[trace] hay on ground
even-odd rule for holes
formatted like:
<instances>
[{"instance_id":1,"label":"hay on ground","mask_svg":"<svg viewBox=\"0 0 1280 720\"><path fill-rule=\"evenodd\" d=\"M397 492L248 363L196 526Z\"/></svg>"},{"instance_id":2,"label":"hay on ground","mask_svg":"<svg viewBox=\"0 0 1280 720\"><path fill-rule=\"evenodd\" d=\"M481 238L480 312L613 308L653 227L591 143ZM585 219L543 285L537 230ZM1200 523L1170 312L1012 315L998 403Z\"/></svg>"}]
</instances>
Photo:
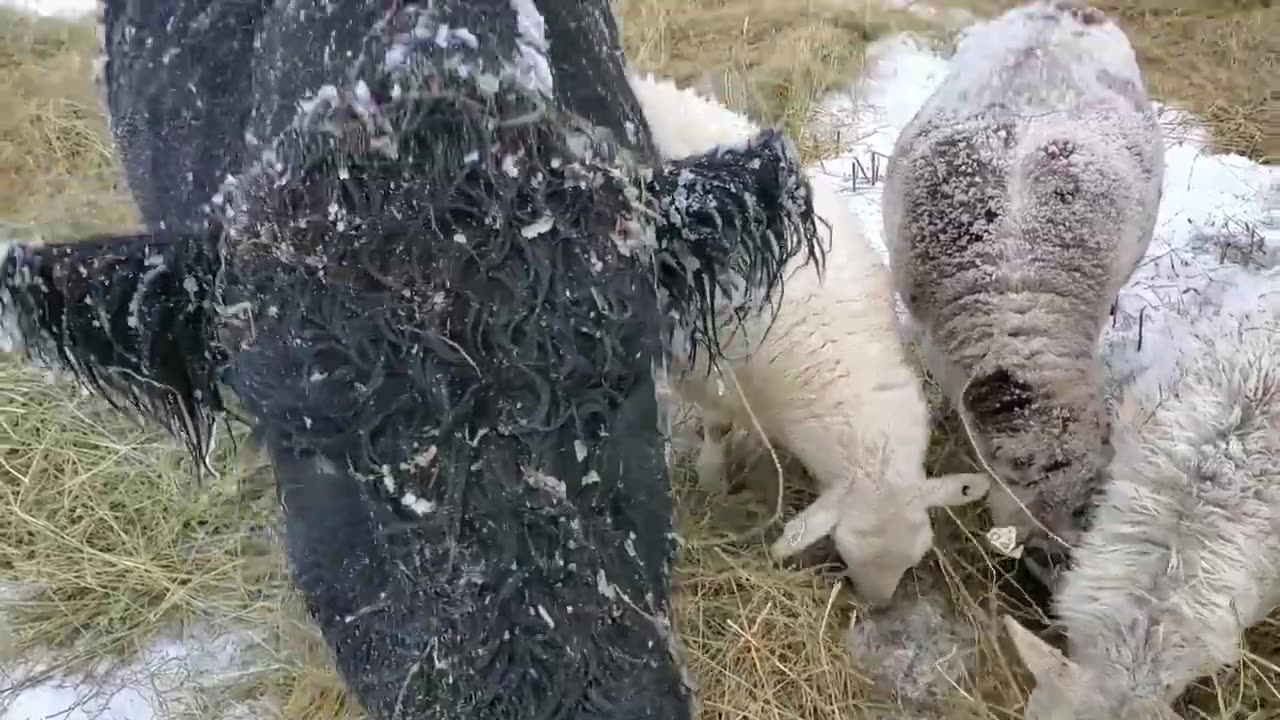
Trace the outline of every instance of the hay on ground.
<instances>
[{"instance_id":1,"label":"hay on ground","mask_svg":"<svg viewBox=\"0 0 1280 720\"><path fill-rule=\"evenodd\" d=\"M748 115L760 125L781 127L796 139L806 160L818 158L828 149L825 142L808 131L815 103L859 72L867 45L879 37L895 31L928 27L905 12L884 9L888 5L858 0L614 0L630 65L675 80L679 85L715 95L730 108Z\"/></svg>"}]
</instances>

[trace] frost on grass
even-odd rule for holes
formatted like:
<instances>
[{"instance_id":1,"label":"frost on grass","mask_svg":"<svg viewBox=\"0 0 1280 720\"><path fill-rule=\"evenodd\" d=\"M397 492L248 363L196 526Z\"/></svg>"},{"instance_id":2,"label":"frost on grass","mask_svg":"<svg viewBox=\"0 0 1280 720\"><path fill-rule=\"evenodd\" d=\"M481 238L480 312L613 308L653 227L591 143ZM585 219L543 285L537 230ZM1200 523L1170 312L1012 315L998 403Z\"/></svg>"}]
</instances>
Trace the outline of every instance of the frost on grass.
<instances>
[{"instance_id":1,"label":"frost on grass","mask_svg":"<svg viewBox=\"0 0 1280 720\"><path fill-rule=\"evenodd\" d=\"M1280 301L1280 236L1268 230L1270 185L1274 180L1270 169L1237 155L1207 155L1208 137L1202 133L1168 145L1163 199L1154 240L1140 267L1119 295L1116 313L1103 335L1103 350L1116 386L1132 386L1148 398L1174 375L1176 364L1197 326L1232 325L1226 320L1248 318L1260 309ZM1177 111L1169 111L1169 121L1183 123Z\"/></svg>"}]
</instances>

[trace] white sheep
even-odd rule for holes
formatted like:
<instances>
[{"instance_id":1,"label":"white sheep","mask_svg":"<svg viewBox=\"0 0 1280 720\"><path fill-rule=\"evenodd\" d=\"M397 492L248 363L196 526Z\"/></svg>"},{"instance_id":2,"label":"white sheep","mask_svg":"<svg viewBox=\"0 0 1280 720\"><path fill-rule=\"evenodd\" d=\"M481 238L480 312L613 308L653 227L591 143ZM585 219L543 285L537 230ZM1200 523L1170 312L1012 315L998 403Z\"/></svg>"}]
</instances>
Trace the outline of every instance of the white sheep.
<instances>
[{"instance_id":1,"label":"white sheep","mask_svg":"<svg viewBox=\"0 0 1280 720\"><path fill-rule=\"evenodd\" d=\"M1280 605L1280 324L1246 321L1211 340L1201 337L1191 345L1170 396L1140 401L1132 391L1121 404L1111 478L1091 529L1076 550L1074 566L1064 574L1055 610L1069 637L1069 659L1008 617L1003 620L1024 662L1038 680L1026 710L1028 720L1142 720L1178 717L1169 705L1192 681L1240 658L1239 634Z\"/></svg>"},{"instance_id":2,"label":"white sheep","mask_svg":"<svg viewBox=\"0 0 1280 720\"><path fill-rule=\"evenodd\" d=\"M928 509L978 500L988 489L988 478L977 473L926 478L924 464L930 424L920 378L910 365L899 334L888 271L830 180L810 174L815 216L830 226L831 242L822 279L812 265L793 269L786 278L777 312L756 314L721 340L726 354L734 359L725 372L709 370L703 361L688 369L674 383L682 397L700 406L705 434L698 462L699 481L712 487L724 481L725 435L734 424L753 429L752 413L769 440L793 453L812 475L821 493L816 501L790 521L771 550L778 559L791 556L831 533L860 596L874 604L888 602L904 572L918 563L933 543ZM659 152L668 159L737 143L759 131L749 120L716 103L666 81L632 75L631 84L650 125Z\"/></svg>"},{"instance_id":3,"label":"white sheep","mask_svg":"<svg viewBox=\"0 0 1280 720\"><path fill-rule=\"evenodd\" d=\"M900 134L888 167L883 201L885 235L895 285L919 334L926 366L968 422L978 454L999 479L988 498L995 524L1016 526L1030 570L1051 586L1058 566L1086 523L1099 472L1109 457L1107 413L1101 393L1103 369L1096 353L1101 330L1119 291L1146 252L1154 229L1164 166L1162 138L1131 47L1124 33L1097 9L1059 0L1026 5L970 30L961 41L946 79Z\"/></svg>"}]
</instances>

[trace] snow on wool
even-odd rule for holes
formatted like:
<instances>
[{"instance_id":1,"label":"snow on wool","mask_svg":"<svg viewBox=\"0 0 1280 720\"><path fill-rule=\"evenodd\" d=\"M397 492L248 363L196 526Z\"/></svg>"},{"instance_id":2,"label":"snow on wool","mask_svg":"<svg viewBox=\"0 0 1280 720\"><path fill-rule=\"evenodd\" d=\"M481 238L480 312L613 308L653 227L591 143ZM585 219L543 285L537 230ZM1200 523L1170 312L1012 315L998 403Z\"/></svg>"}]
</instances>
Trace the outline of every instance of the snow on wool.
<instances>
[{"instance_id":1,"label":"snow on wool","mask_svg":"<svg viewBox=\"0 0 1280 720\"><path fill-rule=\"evenodd\" d=\"M1190 324L1203 322L1209 327L1244 315L1251 301L1280 293L1280 280L1274 263L1244 266L1224 260L1213 239L1239 236L1242 228L1255 228L1266 258L1280 255L1280 237L1267 231L1267 190L1276 183L1270 169L1239 156L1207 154L1204 133L1165 133L1166 170L1156 232L1146 258L1120 294L1116 319L1103 329L1103 355L1117 378L1143 393L1156 392L1175 376L1170 362L1186 352ZM866 74L847 92L835 93L825 104L825 131L839 134L849 148L843 154L816 162L808 173L835 181L873 246L887 262L880 210L882 187L877 173L900 131L946 75L948 60L908 35L894 35L875 42L869 50ZM144 662L93 682L115 692L111 706L81 705L93 692L80 677L57 676L14 694L13 701L0 715L0 720L66 715L67 720L145 720L167 716L165 698L157 698ZM1162 125L1183 129L1195 122L1180 111L1161 108ZM1185 297L1209 297L1210 303L1186 303ZM589 68L573 67L563 72L589 73ZM170 653L166 640L155 652ZM164 694L172 702L181 690ZM1179 265L1169 264L1168 257L1178 258ZM1231 292L1205 292L1214 288Z\"/></svg>"},{"instance_id":2,"label":"snow on wool","mask_svg":"<svg viewBox=\"0 0 1280 720\"><path fill-rule=\"evenodd\" d=\"M1117 454L1092 528L1084 537L1074 566L1064 577L1054 610L1068 634L1070 660L1008 618L1004 622L1038 683L1026 710L1028 719L1178 718L1169 703L1200 677L1239 660L1239 635L1280 605L1280 374L1280 236L1266 229L1273 206L1270 169L1237 156L1205 157L1198 146L1208 138L1198 131L1186 141L1169 145L1160 229L1142 265L1121 294L1116 316L1105 337L1111 393L1117 407Z\"/></svg>"},{"instance_id":3,"label":"snow on wool","mask_svg":"<svg viewBox=\"0 0 1280 720\"><path fill-rule=\"evenodd\" d=\"M1055 600L1055 611L1068 637L1070 660L1009 618L1003 621L1038 683L1025 710L1028 720L1141 720L1179 717L1170 705L1194 680L1240 661L1240 634L1280 606L1280 294L1260 304L1251 317L1216 323L1197 323L1163 393L1148 394L1131 387L1121 403L1117 427L1117 453L1091 530L1086 533Z\"/></svg>"},{"instance_id":4,"label":"snow on wool","mask_svg":"<svg viewBox=\"0 0 1280 720\"><path fill-rule=\"evenodd\" d=\"M1165 169L1153 239L1133 275L1118 293L1115 313L1101 328L1101 355L1106 366L1109 396L1131 385L1148 397L1166 384L1200 324L1213 325L1249 316L1267 298L1280 293L1280 235L1274 230L1275 171L1241 156L1208 154L1210 138L1197 120L1181 110L1156 103L1164 137ZM882 230L883 163L900 131L946 76L950 64L908 35L895 35L876 42L870 49L866 75L848 92L835 94L825 102L821 130L834 137L857 137L841 155L819 161L810 172L836 180L882 258L889 259ZM895 297L900 315L906 315L902 299Z\"/></svg>"},{"instance_id":5,"label":"snow on wool","mask_svg":"<svg viewBox=\"0 0 1280 720\"><path fill-rule=\"evenodd\" d=\"M660 165L624 76L613 18L606 3L452 2L380 8L305 0L280 5L110 2L100 9L102 99L149 233L35 247L9 244L0 260L0 308L6 339L35 363L68 372L119 407L136 411L183 439L194 458L206 459L227 391L239 398L271 458L283 503L291 574L334 653L345 683L374 718L688 718L691 698L669 623L670 503L654 376L665 369L669 344L716 349L722 309L732 318L756 313L776 293L785 265L817 257L809 191L792 145L773 131L732 147ZM596 83L563 83L563 74L586 66Z\"/></svg>"},{"instance_id":6,"label":"snow on wool","mask_svg":"<svg viewBox=\"0 0 1280 720\"><path fill-rule=\"evenodd\" d=\"M1025 542L1024 562L1050 588L1089 519L1090 509L1111 451L1098 339L1118 293L1144 255L1154 230L1164 165L1161 133L1125 33L1099 11L1076 3L1054 0L1024 5L970 29L959 44L949 74L899 136L887 168L883 198L884 225L895 286L920 334L925 365L962 414L980 457L996 479L987 497L996 525L1013 525Z\"/></svg>"}]
</instances>

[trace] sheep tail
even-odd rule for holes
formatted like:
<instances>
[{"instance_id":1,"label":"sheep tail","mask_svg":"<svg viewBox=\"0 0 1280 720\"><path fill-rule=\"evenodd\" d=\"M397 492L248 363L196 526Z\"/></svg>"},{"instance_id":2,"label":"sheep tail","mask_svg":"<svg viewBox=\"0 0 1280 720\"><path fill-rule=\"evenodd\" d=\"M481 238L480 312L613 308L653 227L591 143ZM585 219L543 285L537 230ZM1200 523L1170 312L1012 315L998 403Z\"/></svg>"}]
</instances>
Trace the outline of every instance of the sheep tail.
<instances>
[{"instance_id":1,"label":"sheep tail","mask_svg":"<svg viewBox=\"0 0 1280 720\"><path fill-rule=\"evenodd\" d=\"M216 236L166 235L93 236L81 241L40 246L0 242L0 351L21 353L34 365L57 373L69 372L85 387L121 411L130 408L182 440L193 457L207 470L215 422L223 406L214 380L220 361L213 335L212 303L221 268Z\"/></svg>"},{"instance_id":2,"label":"sheep tail","mask_svg":"<svg viewBox=\"0 0 1280 720\"><path fill-rule=\"evenodd\" d=\"M826 249L820 241L813 209L812 193L796 149L783 133L768 128L741 146L722 146L703 154L666 162L649 186L657 206L658 273L661 288L666 292L668 305L690 321L688 331L690 361L699 346L710 348L714 359L723 357L718 326L727 314L736 324L767 307L776 312L783 295L783 276L792 261L803 253L802 266L812 262L820 274L823 270Z\"/></svg>"}]
</instances>

